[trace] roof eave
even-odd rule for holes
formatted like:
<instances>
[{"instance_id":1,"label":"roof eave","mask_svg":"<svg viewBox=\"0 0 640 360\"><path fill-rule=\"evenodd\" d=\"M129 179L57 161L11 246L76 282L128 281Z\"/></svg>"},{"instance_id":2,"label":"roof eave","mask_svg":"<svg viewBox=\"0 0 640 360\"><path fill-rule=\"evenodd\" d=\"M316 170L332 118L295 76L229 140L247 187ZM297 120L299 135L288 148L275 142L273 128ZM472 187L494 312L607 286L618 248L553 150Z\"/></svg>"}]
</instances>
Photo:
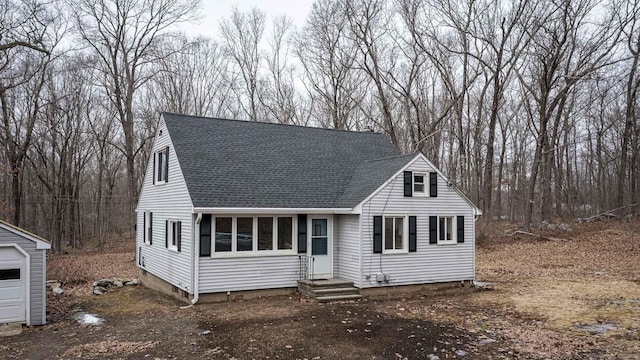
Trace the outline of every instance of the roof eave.
<instances>
[{"instance_id":1,"label":"roof eave","mask_svg":"<svg viewBox=\"0 0 640 360\"><path fill-rule=\"evenodd\" d=\"M352 214L354 209L352 208L278 208L256 207L240 207L236 208L226 207L193 207L193 213L204 213L227 214L233 215L236 214Z\"/></svg>"}]
</instances>

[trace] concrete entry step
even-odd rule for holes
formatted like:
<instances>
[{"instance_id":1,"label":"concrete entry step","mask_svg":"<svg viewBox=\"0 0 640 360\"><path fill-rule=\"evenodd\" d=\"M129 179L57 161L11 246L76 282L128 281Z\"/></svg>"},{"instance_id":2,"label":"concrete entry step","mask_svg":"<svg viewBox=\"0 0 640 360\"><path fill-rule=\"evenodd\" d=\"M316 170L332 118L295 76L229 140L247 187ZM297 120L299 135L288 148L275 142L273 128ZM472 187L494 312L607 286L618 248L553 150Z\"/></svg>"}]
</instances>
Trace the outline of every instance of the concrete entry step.
<instances>
[{"instance_id":1,"label":"concrete entry step","mask_svg":"<svg viewBox=\"0 0 640 360\"><path fill-rule=\"evenodd\" d=\"M359 294L354 294L350 295L342 295L326 296L316 297L315 300L319 303L324 303L336 301L355 300L360 299L362 296Z\"/></svg>"},{"instance_id":2,"label":"concrete entry step","mask_svg":"<svg viewBox=\"0 0 640 360\"><path fill-rule=\"evenodd\" d=\"M20 335L22 331L22 324L20 323L7 323L5 324L0 324L0 337L7 337L11 336Z\"/></svg>"},{"instance_id":3,"label":"concrete entry step","mask_svg":"<svg viewBox=\"0 0 640 360\"><path fill-rule=\"evenodd\" d=\"M312 280L302 280L298 281L298 291L303 295L309 296L319 302L324 303L334 301L349 300L353 300L361 298L359 289L355 288L352 281L347 281L342 279L332 278L334 279Z\"/></svg>"}]
</instances>

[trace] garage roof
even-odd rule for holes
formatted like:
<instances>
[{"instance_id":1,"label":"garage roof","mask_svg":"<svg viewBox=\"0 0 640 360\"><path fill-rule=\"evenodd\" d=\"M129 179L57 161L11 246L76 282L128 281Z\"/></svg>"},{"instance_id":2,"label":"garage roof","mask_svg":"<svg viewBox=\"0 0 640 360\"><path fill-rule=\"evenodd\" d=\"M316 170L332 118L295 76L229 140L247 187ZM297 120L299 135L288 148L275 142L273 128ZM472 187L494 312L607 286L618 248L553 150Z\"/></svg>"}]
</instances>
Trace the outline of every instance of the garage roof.
<instances>
[{"instance_id":1,"label":"garage roof","mask_svg":"<svg viewBox=\"0 0 640 360\"><path fill-rule=\"evenodd\" d=\"M0 220L0 227L8 231L27 239L36 242L36 249L41 250L47 250L51 248L51 246L49 242L41 237L38 236L23 229L4 221Z\"/></svg>"}]
</instances>

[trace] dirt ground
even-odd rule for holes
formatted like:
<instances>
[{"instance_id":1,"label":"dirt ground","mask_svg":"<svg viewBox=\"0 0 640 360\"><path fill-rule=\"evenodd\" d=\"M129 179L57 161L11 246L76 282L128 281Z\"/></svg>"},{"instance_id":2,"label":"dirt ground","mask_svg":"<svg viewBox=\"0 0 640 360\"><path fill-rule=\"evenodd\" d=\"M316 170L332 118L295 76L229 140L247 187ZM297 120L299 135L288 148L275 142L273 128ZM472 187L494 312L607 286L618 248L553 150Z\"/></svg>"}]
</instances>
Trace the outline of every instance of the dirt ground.
<instances>
[{"instance_id":1,"label":"dirt ground","mask_svg":"<svg viewBox=\"0 0 640 360\"><path fill-rule=\"evenodd\" d=\"M103 296L91 296L91 281L106 277L131 277L136 275L133 248L118 252L114 249L93 253L76 253L51 256L48 263L49 277L64 281L65 294L58 296L48 294L48 325L25 329L21 335L0 339L0 359L122 359L366 359L461 359L640 359L640 224L634 221L610 221L586 224L571 223L571 231L533 231L559 239L551 241L520 234L514 236L510 224L495 224L483 229L477 248L477 280L492 283L491 289L461 288L373 298L322 305L298 296L268 298L216 304L202 304L186 309L179 308L184 304L141 286L116 289ZM84 313L94 314L105 321L100 325L80 325L76 319Z\"/></svg>"}]
</instances>

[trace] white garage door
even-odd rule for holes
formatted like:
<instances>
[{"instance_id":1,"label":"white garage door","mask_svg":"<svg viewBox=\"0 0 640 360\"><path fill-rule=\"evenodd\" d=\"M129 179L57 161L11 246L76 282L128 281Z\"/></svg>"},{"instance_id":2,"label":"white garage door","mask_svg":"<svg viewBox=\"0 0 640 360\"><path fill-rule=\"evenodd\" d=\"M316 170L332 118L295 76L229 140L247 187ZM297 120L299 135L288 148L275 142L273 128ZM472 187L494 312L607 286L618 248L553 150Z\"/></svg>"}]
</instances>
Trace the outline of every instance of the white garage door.
<instances>
[{"instance_id":1,"label":"white garage door","mask_svg":"<svg viewBox=\"0 0 640 360\"><path fill-rule=\"evenodd\" d=\"M27 287L26 268L26 257L14 247L0 247L0 323L17 322L26 322L26 291Z\"/></svg>"}]
</instances>

